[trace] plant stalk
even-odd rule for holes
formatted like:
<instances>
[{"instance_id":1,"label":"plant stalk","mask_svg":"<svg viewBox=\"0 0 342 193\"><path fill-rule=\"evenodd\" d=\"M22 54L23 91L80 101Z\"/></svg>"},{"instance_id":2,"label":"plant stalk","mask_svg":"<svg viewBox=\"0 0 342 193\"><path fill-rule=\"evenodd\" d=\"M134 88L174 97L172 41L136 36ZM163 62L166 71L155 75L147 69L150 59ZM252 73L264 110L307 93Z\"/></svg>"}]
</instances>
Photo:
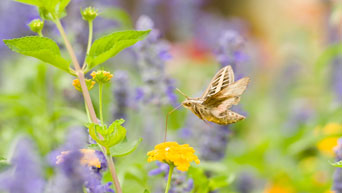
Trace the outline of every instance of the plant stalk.
<instances>
[{"instance_id":1,"label":"plant stalk","mask_svg":"<svg viewBox=\"0 0 342 193\"><path fill-rule=\"evenodd\" d=\"M104 122L102 108L102 95L103 87L103 83L99 83L99 104L100 118L102 126L102 127L104 126Z\"/></svg>"},{"instance_id":2,"label":"plant stalk","mask_svg":"<svg viewBox=\"0 0 342 193\"><path fill-rule=\"evenodd\" d=\"M98 124L98 122L94 108L85 82L84 72L82 70L80 66L74 51L67 37L63 27L59 19L55 19L55 23L64 41L68 52L71 58L74 65L76 74L78 77L81 85L82 91L83 96L90 115L90 117L92 122ZM109 169L112 176L117 193L122 193L122 192L118 178L116 174L114 163L111 157L106 156ZM103 151L107 156L107 152ZM101 149L103 150L103 146Z\"/></svg>"},{"instance_id":3,"label":"plant stalk","mask_svg":"<svg viewBox=\"0 0 342 193\"><path fill-rule=\"evenodd\" d=\"M170 186L172 177L173 169L174 171L174 166L172 165L168 166L170 167L169 170L168 179L167 184L165 189L165 193L168 193Z\"/></svg>"},{"instance_id":4,"label":"plant stalk","mask_svg":"<svg viewBox=\"0 0 342 193\"><path fill-rule=\"evenodd\" d=\"M114 163L111 155L105 154L106 156L107 161L109 169L113 179L116 192L117 193L122 193L122 191L117 175L116 176L116 171Z\"/></svg>"}]
</instances>

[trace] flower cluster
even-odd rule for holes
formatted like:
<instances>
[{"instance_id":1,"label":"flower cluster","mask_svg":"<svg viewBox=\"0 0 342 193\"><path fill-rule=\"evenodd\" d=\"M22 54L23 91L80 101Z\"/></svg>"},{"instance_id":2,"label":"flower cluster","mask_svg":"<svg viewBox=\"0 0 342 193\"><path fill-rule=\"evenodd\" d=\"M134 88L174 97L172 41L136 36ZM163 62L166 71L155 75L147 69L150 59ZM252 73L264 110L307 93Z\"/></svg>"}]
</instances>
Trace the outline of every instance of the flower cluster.
<instances>
[{"instance_id":1,"label":"flower cluster","mask_svg":"<svg viewBox=\"0 0 342 193\"><path fill-rule=\"evenodd\" d=\"M82 129L78 128L73 128L69 133L66 141L62 148L65 151L56 151L52 153L49 157L52 165L56 165L56 174L52 180L52 182L48 185L47 189L54 193L83 192L84 186L88 193L101 193L114 192L110 187L111 183L102 184L102 173L107 167L106 162L104 156L101 152L97 151L81 149L86 145L86 137L85 133Z\"/></svg>"},{"instance_id":2,"label":"flower cluster","mask_svg":"<svg viewBox=\"0 0 342 193\"><path fill-rule=\"evenodd\" d=\"M338 138L337 136L333 136L340 133L342 129L342 125L335 123L329 123L319 131L320 130L316 129L317 136L319 136L323 135L324 137L317 143L317 147L319 151L326 155L331 156L334 154L333 149L337 144L338 140Z\"/></svg>"},{"instance_id":3,"label":"flower cluster","mask_svg":"<svg viewBox=\"0 0 342 193\"><path fill-rule=\"evenodd\" d=\"M165 70L165 61L171 58L169 51L169 45L167 42L160 39L160 32L154 28L154 24L152 20L148 17L143 15L138 20L136 25L138 30L143 30L152 29L148 37L144 40L138 43L135 47L135 52L137 59L137 63L142 79L145 84L139 91L140 98L146 103L154 104L159 105L163 105L168 104L177 105L177 96L173 93L174 87L174 81L167 76Z\"/></svg>"},{"instance_id":4,"label":"flower cluster","mask_svg":"<svg viewBox=\"0 0 342 193\"><path fill-rule=\"evenodd\" d=\"M34 146L32 140L25 138L21 138L23 139L19 140L16 146L13 157L11 161L11 167L4 172L0 174L0 191L3 191L13 193L42 193L44 188L44 184L45 184L42 173L42 168L38 158L37 154L34 150Z\"/></svg>"},{"instance_id":5,"label":"flower cluster","mask_svg":"<svg viewBox=\"0 0 342 193\"><path fill-rule=\"evenodd\" d=\"M92 167L100 168L101 167L101 163L99 159L96 154L95 150L87 149L81 149L79 150L82 155L82 157L80 160L81 165L86 165ZM64 161L64 157L68 155L71 152L69 151L64 151L59 155L58 154L57 158L56 164L59 164L63 162Z\"/></svg>"},{"instance_id":6,"label":"flower cluster","mask_svg":"<svg viewBox=\"0 0 342 193\"><path fill-rule=\"evenodd\" d=\"M74 79L72 84L75 88L77 90L81 92L82 90L81 85L79 79ZM90 90L94 87L94 86L96 83L97 82L90 80L92 79L85 79L86 85L89 91Z\"/></svg>"},{"instance_id":7,"label":"flower cluster","mask_svg":"<svg viewBox=\"0 0 342 193\"><path fill-rule=\"evenodd\" d=\"M147 155L149 156L148 161L149 162L157 160L174 166L179 170L182 171L187 171L190 165L190 161L191 163L193 161L199 165L200 161L196 155L194 154L195 150L187 144L180 145L176 142L165 142L160 144L156 145L154 150L148 152Z\"/></svg>"},{"instance_id":8,"label":"flower cluster","mask_svg":"<svg viewBox=\"0 0 342 193\"><path fill-rule=\"evenodd\" d=\"M174 171L172 176L171 183L172 185L169 191L169 193L186 193L191 192L194 186L194 182L192 178L187 177L186 173L182 172L175 170L177 171ZM154 169L149 172L149 176L153 176L157 175L162 174L164 178L167 178L169 171L170 168L168 164L160 162L156 162L156 166L157 164L158 168Z\"/></svg>"},{"instance_id":9,"label":"flower cluster","mask_svg":"<svg viewBox=\"0 0 342 193\"><path fill-rule=\"evenodd\" d=\"M223 66L231 65L235 73L236 71L237 64L238 64L246 60L247 57L243 51L244 40L243 39L239 34L238 32L231 30L226 30L228 31L224 31L219 39L218 43L218 47L216 51L215 50L216 57L220 64Z\"/></svg>"},{"instance_id":10,"label":"flower cluster","mask_svg":"<svg viewBox=\"0 0 342 193\"><path fill-rule=\"evenodd\" d=\"M93 7L88 7L83 10L81 10L81 14L83 19L87 21L93 21L98 15L98 10Z\"/></svg>"},{"instance_id":11,"label":"flower cluster","mask_svg":"<svg viewBox=\"0 0 342 193\"><path fill-rule=\"evenodd\" d=\"M99 71L93 71L90 75L92 76L93 80L99 83L108 83L111 79L113 76L114 75L110 73L110 72L102 70L97 70Z\"/></svg>"}]
</instances>

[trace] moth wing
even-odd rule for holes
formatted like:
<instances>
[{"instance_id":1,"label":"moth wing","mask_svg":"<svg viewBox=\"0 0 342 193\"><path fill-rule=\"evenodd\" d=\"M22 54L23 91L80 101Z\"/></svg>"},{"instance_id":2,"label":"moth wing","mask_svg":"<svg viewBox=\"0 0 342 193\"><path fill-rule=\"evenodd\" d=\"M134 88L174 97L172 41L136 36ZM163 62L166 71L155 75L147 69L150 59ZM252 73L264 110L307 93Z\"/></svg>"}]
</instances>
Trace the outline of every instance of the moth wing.
<instances>
[{"instance_id":1,"label":"moth wing","mask_svg":"<svg viewBox=\"0 0 342 193\"><path fill-rule=\"evenodd\" d=\"M228 85L232 84L234 81L234 73L231 66L229 65L219 70L215 75L210 82L210 83L206 90L201 97L201 99L205 100L207 98L214 95L224 89L228 87Z\"/></svg>"},{"instance_id":2,"label":"moth wing","mask_svg":"<svg viewBox=\"0 0 342 193\"><path fill-rule=\"evenodd\" d=\"M224 110L226 110L232 106L238 104L240 100L240 97L246 89L249 81L249 77L245 77L231 84L230 85L214 95L211 96L207 98L203 101L202 105L204 105L210 108L218 108Z\"/></svg>"},{"instance_id":3,"label":"moth wing","mask_svg":"<svg viewBox=\"0 0 342 193\"><path fill-rule=\"evenodd\" d=\"M225 109L227 110L221 111L216 111L216 110L212 112L213 116L214 116L220 121L216 122L219 124L224 125L235 123L241 120L245 119L245 117L244 116L232 111Z\"/></svg>"}]
</instances>

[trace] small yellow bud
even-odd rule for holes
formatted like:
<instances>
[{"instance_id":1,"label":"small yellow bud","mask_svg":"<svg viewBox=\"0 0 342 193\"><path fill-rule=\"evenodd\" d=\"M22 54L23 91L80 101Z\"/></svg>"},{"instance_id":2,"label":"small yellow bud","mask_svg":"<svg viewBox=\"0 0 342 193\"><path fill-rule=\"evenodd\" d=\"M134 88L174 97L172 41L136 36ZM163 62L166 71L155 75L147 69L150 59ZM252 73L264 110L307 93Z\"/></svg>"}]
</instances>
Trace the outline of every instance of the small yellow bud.
<instances>
[{"instance_id":1,"label":"small yellow bud","mask_svg":"<svg viewBox=\"0 0 342 193\"><path fill-rule=\"evenodd\" d=\"M94 78L92 79L99 83L106 83L110 81L113 76L113 74L109 73L111 72L100 70L96 71L93 71L90 75Z\"/></svg>"},{"instance_id":2,"label":"small yellow bud","mask_svg":"<svg viewBox=\"0 0 342 193\"><path fill-rule=\"evenodd\" d=\"M88 7L82 10L81 11L82 18L87 21L93 21L98 15L98 10L93 7Z\"/></svg>"},{"instance_id":3,"label":"small yellow bud","mask_svg":"<svg viewBox=\"0 0 342 193\"><path fill-rule=\"evenodd\" d=\"M28 25L33 32L40 34L44 26L44 21L43 21L39 19L35 19L31 21Z\"/></svg>"},{"instance_id":4,"label":"small yellow bud","mask_svg":"<svg viewBox=\"0 0 342 193\"><path fill-rule=\"evenodd\" d=\"M96 82L91 80L92 79L85 79L85 80L88 90L91 90L94 86ZM82 91L81 86L79 79L75 79L72 84L75 88L76 89L81 92Z\"/></svg>"}]
</instances>

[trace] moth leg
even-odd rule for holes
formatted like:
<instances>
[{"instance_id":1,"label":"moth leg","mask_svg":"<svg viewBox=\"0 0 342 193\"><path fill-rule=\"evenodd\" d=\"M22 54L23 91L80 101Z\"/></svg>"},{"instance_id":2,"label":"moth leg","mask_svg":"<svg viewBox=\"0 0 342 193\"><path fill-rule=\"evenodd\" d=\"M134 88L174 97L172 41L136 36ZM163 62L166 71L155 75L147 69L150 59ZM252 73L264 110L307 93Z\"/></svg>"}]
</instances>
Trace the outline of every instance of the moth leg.
<instances>
[{"instance_id":1,"label":"moth leg","mask_svg":"<svg viewBox=\"0 0 342 193\"><path fill-rule=\"evenodd\" d=\"M207 128L213 129L212 125L210 124L209 123L209 122L203 119L202 119L204 123L209 127Z\"/></svg>"}]
</instances>

